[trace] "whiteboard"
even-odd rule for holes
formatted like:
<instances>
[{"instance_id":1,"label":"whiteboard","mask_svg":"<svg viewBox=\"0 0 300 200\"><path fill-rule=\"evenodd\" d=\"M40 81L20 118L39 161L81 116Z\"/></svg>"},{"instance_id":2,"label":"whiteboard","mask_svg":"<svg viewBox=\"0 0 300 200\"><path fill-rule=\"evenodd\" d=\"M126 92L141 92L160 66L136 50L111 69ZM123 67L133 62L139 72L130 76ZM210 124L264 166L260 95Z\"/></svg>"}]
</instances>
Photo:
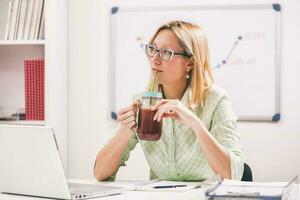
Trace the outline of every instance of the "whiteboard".
<instances>
[{"instance_id":1,"label":"whiteboard","mask_svg":"<svg viewBox=\"0 0 300 200\"><path fill-rule=\"evenodd\" d=\"M280 22L281 8L280 4L261 4L257 5L226 5L175 7L113 7L111 11L111 25L110 84L110 111L114 119L114 113L121 108L130 105L133 95L144 91L148 82L150 70L150 66L143 49L143 44L147 43L157 28L161 25L172 20L181 20L195 23L201 26L207 34L210 51L210 56L215 83L227 91L231 100L234 111L240 121L278 121L280 117L280 56Z\"/></svg>"}]
</instances>

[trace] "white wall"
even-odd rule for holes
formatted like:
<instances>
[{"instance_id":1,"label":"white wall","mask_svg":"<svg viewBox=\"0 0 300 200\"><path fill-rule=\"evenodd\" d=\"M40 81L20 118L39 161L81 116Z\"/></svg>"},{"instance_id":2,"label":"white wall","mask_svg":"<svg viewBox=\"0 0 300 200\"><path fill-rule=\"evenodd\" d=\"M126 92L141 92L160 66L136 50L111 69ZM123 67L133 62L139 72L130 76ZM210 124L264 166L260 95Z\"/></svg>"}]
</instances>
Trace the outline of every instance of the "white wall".
<instances>
[{"instance_id":1,"label":"white wall","mask_svg":"<svg viewBox=\"0 0 300 200\"><path fill-rule=\"evenodd\" d=\"M69 0L69 67L70 71L69 84L70 88L69 95L69 174L70 178L92 178L92 171L94 159L99 148L104 145L113 134L111 128L115 126L106 120L107 111L109 83L107 77L109 66L109 9L112 5L123 6L132 6L147 5L151 6L168 5L222 4L271 3L275 1L262 0L242 1L227 0L201 1L201 3L196 0L187 0L180 3L174 0L157 1L125 0L120 1L82 0ZM300 59L298 47L300 46L300 27L298 23L300 4L297 0L282 1L283 10L282 15L282 54L281 85L281 109L282 119L277 123L239 123L238 125L241 135L246 161L250 164L253 171L255 180L276 181L284 181L296 174L300 174L300 160L298 154L300 150L300 127L298 123L300 116L300 94L297 87L300 83L300 79L296 77L300 74ZM140 149L132 154L129 165L120 172L119 178L147 179L148 167Z\"/></svg>"}]
</instances>

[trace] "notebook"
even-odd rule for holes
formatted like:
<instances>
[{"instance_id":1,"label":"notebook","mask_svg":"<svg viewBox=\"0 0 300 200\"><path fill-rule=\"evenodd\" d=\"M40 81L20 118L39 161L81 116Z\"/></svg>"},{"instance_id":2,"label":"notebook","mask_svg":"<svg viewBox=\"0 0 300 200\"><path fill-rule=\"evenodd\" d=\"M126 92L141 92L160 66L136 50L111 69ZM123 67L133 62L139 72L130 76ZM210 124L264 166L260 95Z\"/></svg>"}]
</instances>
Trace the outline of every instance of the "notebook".
<instances>
[{"instance_id":1,"label":"notebook","mask_svg":"<svg viewBox=\"0 0 300 200\"><path fill-rule=\"evenodd\" d=\"M103 196L118 194L124 190L120 187L97 185L91 185L68 183L64 172L63 165L60 158L57 142L55 138L54 130L49 127L35 126L0 125L0 158L1 162L0 167L0 192L14 194L65 199L85 199Z\"/></svg>"},{"instance_id":2,"label":"notebook","mask_svg":"<svg viewBox=\"0 0 300 200\"><path fill-rule=\"evenodd\" d=\"M128 191L141 191L162 192L179 192L179 193L188 191L194 189L199 188L205 185L205 182L201 182L171 181L155 179L154 180L146 181L123 180L113 181L112 182L108 181L102 182L102 184L104 184L108 186L114 186L121 187Z\"/></svg>"}]
</instances>

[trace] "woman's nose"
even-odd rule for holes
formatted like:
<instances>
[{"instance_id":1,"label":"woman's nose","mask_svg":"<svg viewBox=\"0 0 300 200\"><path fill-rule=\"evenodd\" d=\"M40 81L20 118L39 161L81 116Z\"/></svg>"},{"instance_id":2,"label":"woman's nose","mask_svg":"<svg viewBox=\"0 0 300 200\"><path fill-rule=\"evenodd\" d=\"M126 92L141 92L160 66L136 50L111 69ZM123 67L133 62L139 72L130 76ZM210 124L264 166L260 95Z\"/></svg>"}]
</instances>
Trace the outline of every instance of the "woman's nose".
<instances>
[{"instance_id":1,"label":"woman's nose","mask_svg":"<svg viewBox=\"0 0 300 200\"><path fill-rule=\"evenodd\" d=\"M159 54L157 51L154 56L151 58L151 62L153 62L155 64L160 64L161 62L161 58L160 60Z\"/></svg>"}]
</instances>

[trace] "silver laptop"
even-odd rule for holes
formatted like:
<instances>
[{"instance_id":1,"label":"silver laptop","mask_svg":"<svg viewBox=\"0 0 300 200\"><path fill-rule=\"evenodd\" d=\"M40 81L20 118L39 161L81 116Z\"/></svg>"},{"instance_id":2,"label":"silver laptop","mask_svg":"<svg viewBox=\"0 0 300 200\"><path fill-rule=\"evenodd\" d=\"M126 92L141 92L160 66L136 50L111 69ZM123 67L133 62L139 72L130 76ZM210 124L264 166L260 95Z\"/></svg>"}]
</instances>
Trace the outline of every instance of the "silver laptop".
<instances>
[{"instance_id":1,"label":"silver laptop","mask_svg":"<svg viewBox=\"0 0 300 200\"><path fill-rule=\"evenodd\" d=\"M0 125L0 192L7 193L34 196L55 198L64 199L84 199L117 194L122 193L122 188L118 187L107 186L99 185L71 184L67 182L58 149L53 129L47 127L35 126Z\"/></svg>"}]
</instances>

